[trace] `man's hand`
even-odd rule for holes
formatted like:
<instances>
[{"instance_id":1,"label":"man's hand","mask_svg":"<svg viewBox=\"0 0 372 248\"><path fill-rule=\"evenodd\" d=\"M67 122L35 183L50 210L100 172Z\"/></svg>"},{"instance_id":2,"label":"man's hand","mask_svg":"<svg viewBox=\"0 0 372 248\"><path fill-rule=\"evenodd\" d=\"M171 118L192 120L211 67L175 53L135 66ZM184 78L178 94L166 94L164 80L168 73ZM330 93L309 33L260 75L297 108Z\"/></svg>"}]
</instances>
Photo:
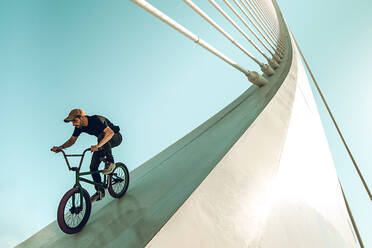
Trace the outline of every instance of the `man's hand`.
<instances>
[{"instance_id":1,"label":"man's hand","mask_svg":"<svg viewBox=\"0 0 372 248\"><path fill-rule=\"evenodd\" d=\"M91 152L99 151L97 150L99 149L98 145L94 145L92 146L91 147Z\"/></svg>"},{"instance_id":2,"label":"man's hand","mask_svg":"<svg viewBox=\"0 0 372 248\"><path fill-rule=\"evenodd\" d=\"M60 152L60 151L62 148L58 146L54 146L54 148L53 146L51 150L56 153Z\"/></svg>"}]
</instances>

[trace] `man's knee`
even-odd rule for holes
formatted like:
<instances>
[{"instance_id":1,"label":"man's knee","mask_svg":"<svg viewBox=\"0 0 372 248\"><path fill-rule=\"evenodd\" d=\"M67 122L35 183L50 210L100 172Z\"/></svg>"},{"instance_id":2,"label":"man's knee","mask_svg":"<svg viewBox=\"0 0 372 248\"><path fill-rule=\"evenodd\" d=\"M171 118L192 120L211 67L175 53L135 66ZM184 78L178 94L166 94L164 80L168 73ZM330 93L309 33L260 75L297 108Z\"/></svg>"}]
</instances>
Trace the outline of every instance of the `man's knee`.
<instances>
[{"instance_id":1,"label":"man's knee","mask_svg":"<svg viewBox=\"0 0 372 248\"><path fill-rule=\"evenodd\" d=\"M120 133L116 133L112 138L111 146L112 148L120 145L122 141L122 137Z\"/></svg>"}]
</instances>

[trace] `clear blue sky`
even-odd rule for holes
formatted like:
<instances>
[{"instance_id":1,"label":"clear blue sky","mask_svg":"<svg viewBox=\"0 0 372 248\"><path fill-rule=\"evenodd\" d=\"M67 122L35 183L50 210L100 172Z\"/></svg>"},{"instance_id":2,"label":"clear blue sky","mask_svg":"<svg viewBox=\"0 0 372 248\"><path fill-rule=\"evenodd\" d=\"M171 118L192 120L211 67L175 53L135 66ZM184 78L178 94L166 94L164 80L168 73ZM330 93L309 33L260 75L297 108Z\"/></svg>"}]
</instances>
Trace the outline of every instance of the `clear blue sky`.
<instances>
[{"instance_id":1,"label":"clear blue sky","mask_svg":"<svg viewBox=\"0 0 372 248\"><path fill-rule=\"evenodd\" d=\"M1 137L2 179L0 183L2 202L0 217L0 247L10 247L22 241L55 219L57 206L61 197L73 184L73 174L69 172L61 155L50 152L50 147L61 144L72 135L73 127L62 121L71 108L81 107L89 114L102 114L121 127L124 137L123 144L115 151L116 159L125 162L131 170L135 168L192 130L241 94L250 84L242 74L196 45L129 1L68 0L64 1L38 0L0 1L0 75ZM298 1L280 0L279 4L288 23L316 76L368 182L372 171L368 163L368 148L371 142L369 97L370 91L368 72L372 51L370 47L372 32L370 28L372 4L368 0L351 2L329 1ZM372 246L370 227L370 204L343 149L337 140L324 111L320 108L338 172L347 194L367 247ZM256 66L206 23L181 1L156 0L150 2L248 69L259 70ZM225 20L221 19L207 1L195 1L256 56L262 59ZM96 142L94 138L83 134L70 152L77 153ZM84 165L88 168L88 159Z\"/></svg>"}]
</instances>

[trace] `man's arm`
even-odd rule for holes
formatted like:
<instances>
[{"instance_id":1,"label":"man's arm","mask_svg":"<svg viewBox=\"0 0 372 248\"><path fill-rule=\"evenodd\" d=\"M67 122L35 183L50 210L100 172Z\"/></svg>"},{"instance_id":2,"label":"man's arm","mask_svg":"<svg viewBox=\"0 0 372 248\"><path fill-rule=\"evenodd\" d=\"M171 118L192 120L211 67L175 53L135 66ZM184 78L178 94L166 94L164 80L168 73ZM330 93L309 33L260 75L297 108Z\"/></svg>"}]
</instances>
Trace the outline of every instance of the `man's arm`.
<instances>
[{"instance_id":1,"label":"man's arm","mask_svg":"<svg viewBox=\"0 0 372 248\"><path fill-rule=\"evenodd\" d=\"M72 136L65 142L65 143L60 146L54 146L52 149L52 151L57 152L57 150L63 149L67 148L71 146L76 142L77 138L78 137Z\"/></svg>"},{"instance_id":2,"label":"man's arm","mask_svg":"<svg viewBox=\"0 0 372 248\"><path fill-rule=\"evenodd\" d=\"M78 137L72 136L71 136L69 140L67 140L64 144L60 146L60 149L64 149L69 147L71 146L76 142L77 138Z\"/></svg>"},{"instance_id":3,"label":"man's arm","mask_svg":"<svg viewBox=\"0 0 372 248\"><path fill-rule=\"evenodd\" d=\"M110 127L106 127L103 131L105 134L105 135L102 140L97 144L99 145L92 146L91 149L92 152L96 151L105 144L114 136L114 132Z\"/></svg>"}]
</instances>

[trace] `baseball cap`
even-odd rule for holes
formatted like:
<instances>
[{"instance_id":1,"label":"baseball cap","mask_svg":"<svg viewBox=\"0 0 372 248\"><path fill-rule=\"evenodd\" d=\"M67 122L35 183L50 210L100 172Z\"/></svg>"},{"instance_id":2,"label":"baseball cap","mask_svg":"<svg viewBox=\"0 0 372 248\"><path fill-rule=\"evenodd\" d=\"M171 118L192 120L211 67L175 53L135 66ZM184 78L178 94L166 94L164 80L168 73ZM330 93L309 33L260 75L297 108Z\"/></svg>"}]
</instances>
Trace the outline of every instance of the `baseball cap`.
<instances>
[{"instance_id":1,"label":"baseball cap","mask_svg":"<svg viewBox=\"0 0 372 248\"><path fill-rule=\"evenodd\" d=\"M67 116L64 120L64 122L69 122L71 121L78 116L84 116L87 114L81 109L74 109L72 110L71 110L68 116L68 118Z\"/></svg>"}]
</instances>

